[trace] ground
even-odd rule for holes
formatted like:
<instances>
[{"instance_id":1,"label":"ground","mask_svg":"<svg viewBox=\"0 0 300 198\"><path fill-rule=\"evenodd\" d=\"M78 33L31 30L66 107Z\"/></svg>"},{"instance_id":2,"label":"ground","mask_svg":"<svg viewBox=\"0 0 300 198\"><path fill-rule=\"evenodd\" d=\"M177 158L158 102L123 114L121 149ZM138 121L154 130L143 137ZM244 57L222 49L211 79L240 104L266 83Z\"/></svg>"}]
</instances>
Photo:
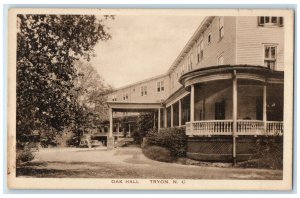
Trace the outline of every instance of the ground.
<instances>
[{"instance_id":1,"label":"ground","mask_svg":"<svg viewBox=\"0 0 300 198\"><path fill-rule=\"evenodd\" d=\"M167 178L172 179L254 179L282 179L282 170L255 169L245 168L223 167L211 167L203 166L183 165L175 163L167 163L150 160L143 155L141 149L137 147L127 147L117 148L108 152L104 146L99 148L95 149L61 148L41 149L35 153L35 160L22 166L17 169L17 176L24 177L36 177L61 178L65 177L78 178L134 178L141 179L150 178L163 179Z\"/></svg>"}]
</instances>

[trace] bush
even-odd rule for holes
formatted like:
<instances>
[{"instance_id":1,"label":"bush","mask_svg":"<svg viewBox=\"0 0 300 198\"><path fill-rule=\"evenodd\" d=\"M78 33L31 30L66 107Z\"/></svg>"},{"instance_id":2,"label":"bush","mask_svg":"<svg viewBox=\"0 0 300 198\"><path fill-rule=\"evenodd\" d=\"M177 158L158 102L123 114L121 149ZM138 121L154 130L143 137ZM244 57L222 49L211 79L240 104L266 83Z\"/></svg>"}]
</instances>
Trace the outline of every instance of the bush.
<instances>
[{"instance_id":1,"label":"bush","mask_svg":"<svg viewBox=\"0 0 300 198\"><path fill-rule=\"evenodd\" d=\"M140 143L141 143L144 137L147 136L148 132L149 131L153 130L154 122L154 117L153 113L142 113L137 117L136 124L136 132L135 130L132 134L133 139L134 137L135 142Z\"/></svg>"},{"instance_id":2,"label":"bush","mask_svg":"<svg viewBox=\"0 0 300 198\"><path fill-rule=\"evenodd\" d=\"M36 145L32 143L30 143L25 145L24 145L22 149L18 148L17 147L16 156L16 164L18 165L22 163L30 161L34 159L34 156L32 152L32 149L36 148Z\"/></svg>"},{"instance_id":3,"label":"bush","mask_svg":"<svg viewBox=\"0 0 300 198\"><path fill-rule=\"evenodd\" d=\"M144 147L142 150L145 156L149 158L150 159L163 162L172 162L174 159L171 153L171 151L166 148L158 146L147 146L149 147Z\"/></svg>"},{"instance_id":4,"label":"bush","mask_svg":"<svg viewBox=\"0 0 300 198\"><path fill-rule=\"evenodd\" d=\"M255 154L252 159L256 159L257 165L255 165L259 168L283 169L283 150L282 137L270 138L269 136L268 138L260 139L257 141L255 149Z\"/></svg>"},{"instance_id":5,"label":"bush","mask_svg":"<svg viewBox=\"0 0 300 198\"><path fill-rule=\"evenodd\" d=\"M186 156L187 142L187 137L185 134L185 128L183 127L176 127L174 128L168 128L162 129L158 132L155 130L149 131L147 137L148 137L148 141L150 145L154 145L164 147L170 150L173 157L177 158L180 157L184 157Z\"/></svg>"}]
</instances>

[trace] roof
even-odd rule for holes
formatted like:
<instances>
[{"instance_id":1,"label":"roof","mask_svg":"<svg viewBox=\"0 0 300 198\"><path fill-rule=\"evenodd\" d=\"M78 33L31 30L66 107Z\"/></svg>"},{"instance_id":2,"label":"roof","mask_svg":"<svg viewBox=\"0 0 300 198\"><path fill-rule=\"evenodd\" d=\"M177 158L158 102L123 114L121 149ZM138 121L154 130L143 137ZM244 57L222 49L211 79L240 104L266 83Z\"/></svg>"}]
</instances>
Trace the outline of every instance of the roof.
<instances>
[{"instance_id":1,"label":"roof","mask_svg":"<svg viewBox=\"0 0 300 198\"><path fill-rule=\"evenodd\" d=\"M151 81L151 80L155 80L155 79L164 77L170 74L178 65L183 58L189 51L193 45L204 31L205 31L211 22L214 17L215 16L207 16L209 17L205 17L192 36L181 51L166 73L158 76L156 76L131 84L115 89L112 93L124 89L140 84Z\"/></svg>"}]
</instances>

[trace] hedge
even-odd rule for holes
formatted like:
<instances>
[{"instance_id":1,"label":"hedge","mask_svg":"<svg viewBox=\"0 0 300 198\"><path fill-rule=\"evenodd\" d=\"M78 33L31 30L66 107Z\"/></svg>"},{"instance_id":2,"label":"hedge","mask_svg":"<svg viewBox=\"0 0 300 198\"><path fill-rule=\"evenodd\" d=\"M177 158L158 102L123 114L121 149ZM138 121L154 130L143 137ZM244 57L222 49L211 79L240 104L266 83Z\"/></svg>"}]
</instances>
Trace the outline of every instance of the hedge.
<instances>
[{"instance_id":1,"label":"hedge","mask_svg":"<svg viewBox=\"0 0 300 198\"><path fill-rule=\"evenodd\" d=\"M171 151L166 148L158 146L147 146L149 147L144 147L142 150L145 156L153 160L165 162L172 162L174 159L171 153Z\"/></svg>"},{"instance_id":2,"label":"hedge","mask_svg":"<svg viewBox=\"0 0 300 198\"><path fill-rule=\"evenodd\" d=\"M187 137L185 134L185 128L183 127L175 127L173 128L166 128L162 129L158 132L157 130L152 130L148 132L147 136L149 144L150 145L154 145L164 147L171 151L172 156L176 158L179 157L184 157L186 156L187 142Z\"/></svg>"}]
</instances>

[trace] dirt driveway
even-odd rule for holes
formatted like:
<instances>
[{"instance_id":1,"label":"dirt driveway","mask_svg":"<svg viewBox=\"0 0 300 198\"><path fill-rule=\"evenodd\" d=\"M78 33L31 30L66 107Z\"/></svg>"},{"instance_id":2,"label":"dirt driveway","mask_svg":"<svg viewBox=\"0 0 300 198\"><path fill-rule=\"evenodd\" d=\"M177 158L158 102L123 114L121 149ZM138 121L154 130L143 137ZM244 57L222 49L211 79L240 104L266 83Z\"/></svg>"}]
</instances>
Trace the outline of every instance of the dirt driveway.
<instances>
[{"instance_id":1,"label":"dirt driveway","mask_svg":"<svg viewBox=\"0 0 300 198\"><path fill-rule=\"evenodd\" d=\"M36 157L35 160L17 169L17 175L24 177L37 177L60 178L64 177L81 178L136 178L140 179L145 178L152 178L163 179L167 178L172 179L258 179L282 179L282 171L278 170L253 169L237 168L229 168L183 165L172 163L166 163L154 161L147 158L143 155L140 148L132 147L117 148L111 151L107 151L105 147L94 150L88 149L73 149L69 148L61 149L43 149L36 153Z\"/></svg>"}]
</instances>

